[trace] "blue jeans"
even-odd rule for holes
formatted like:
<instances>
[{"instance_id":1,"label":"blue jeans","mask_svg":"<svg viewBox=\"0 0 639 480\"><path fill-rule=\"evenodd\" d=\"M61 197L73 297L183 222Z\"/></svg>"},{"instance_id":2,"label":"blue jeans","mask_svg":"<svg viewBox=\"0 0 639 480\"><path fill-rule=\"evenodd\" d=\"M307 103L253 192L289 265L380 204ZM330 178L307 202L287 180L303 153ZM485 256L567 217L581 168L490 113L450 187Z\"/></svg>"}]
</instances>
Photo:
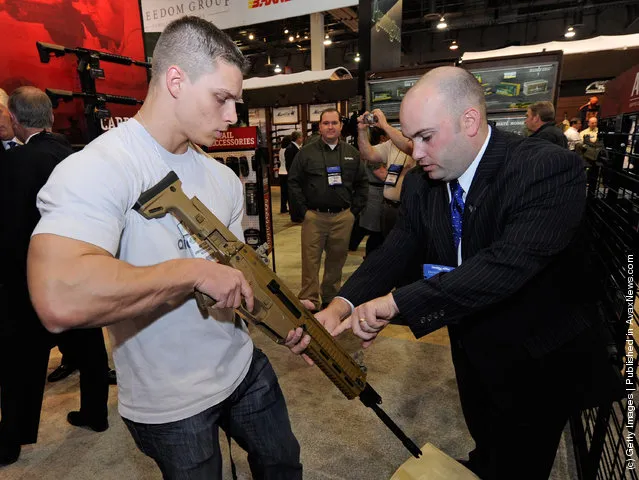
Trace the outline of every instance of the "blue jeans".
<instances>
[{"instance_id":1,"label":"blue jeans","mask_svg":"<svg viewBox=\"0 0 639 480\"><path fill-rule=\"evenodd\" d=\"M222 462L218 435L220 427L236 441L248 454L248 461L254 479L277 480L302 479L302 466L300 462L300 447L292 431L284 398L275 374L267 357L258 349L254 349L251 366L245 378L228 399L196 415L179 421L162 424L142 424L123 419L139 449L157 463L165 479L188 480L222 479Z\"/></svg>"}]
</instances>

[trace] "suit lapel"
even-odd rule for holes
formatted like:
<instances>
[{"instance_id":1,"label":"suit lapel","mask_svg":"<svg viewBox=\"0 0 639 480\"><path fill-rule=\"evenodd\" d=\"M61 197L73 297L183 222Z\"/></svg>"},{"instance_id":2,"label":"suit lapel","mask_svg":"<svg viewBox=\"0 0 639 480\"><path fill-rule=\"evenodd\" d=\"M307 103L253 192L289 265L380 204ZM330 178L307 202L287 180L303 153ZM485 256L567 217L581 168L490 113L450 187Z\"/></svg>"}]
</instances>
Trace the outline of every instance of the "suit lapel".
<instances>
[{"instance_id":1,"label":"suit lapel","mask_svg":"<svg viewBox=\"0 0 639 480\"><path fill-rule=\"evenodd\" d=\"M477 219L481 219L481 205L496 175L503 163L506 155L507 145L505 137L497 129L493 128L491 138L477 169L466 198L462 230L462 254L465 259L469 251L469 242L473 235L472 234Z\"/></svg>"},{"instance_id":2,"label":"suit lapel","mask_svg":"<svg viewBox=\"0 0 639 480\"><path fill-rule=\"evenodd\" d=\"M433 242L436 248L438 261L446 265L453 266L457 265L457 254L454 247L448 194L445 182L427 180L431 185L429 190L428 201L429 207L427 221L433 226L430 230L433 234Z\"/></svg>"}]
</instances>

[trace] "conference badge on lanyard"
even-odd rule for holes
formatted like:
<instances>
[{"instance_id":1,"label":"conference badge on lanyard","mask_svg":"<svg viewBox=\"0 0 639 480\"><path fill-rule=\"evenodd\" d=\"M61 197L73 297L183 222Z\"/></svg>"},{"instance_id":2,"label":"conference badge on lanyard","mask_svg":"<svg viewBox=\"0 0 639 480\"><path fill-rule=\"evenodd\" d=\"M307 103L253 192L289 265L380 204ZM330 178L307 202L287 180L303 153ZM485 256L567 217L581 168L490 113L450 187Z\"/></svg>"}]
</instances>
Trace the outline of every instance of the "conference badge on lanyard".
<instances>
[{"instance_id":1,"label":"conference badge on lanyard","mask_svg":"<svg viewBox=\"0 0 639 480\"><path fill-rule=\"evenodd\" d=\"M392 187L396 186L400 175L403 169L403 165L397 164L392 164L389 168L384 184L388 186L392 186Z\"/></svg>"},{"instance_id":2,"label":"conference badge on lanyard","mask_svg":"<svg viewBox=\"0 0 639 480\"><path fill-rule=\"evenodd\" d=\"M329 186L339 186L343 184L341 174L341 166L333 166L331 167L327 167L328 182Z\"/></svg>"}]
</instances>

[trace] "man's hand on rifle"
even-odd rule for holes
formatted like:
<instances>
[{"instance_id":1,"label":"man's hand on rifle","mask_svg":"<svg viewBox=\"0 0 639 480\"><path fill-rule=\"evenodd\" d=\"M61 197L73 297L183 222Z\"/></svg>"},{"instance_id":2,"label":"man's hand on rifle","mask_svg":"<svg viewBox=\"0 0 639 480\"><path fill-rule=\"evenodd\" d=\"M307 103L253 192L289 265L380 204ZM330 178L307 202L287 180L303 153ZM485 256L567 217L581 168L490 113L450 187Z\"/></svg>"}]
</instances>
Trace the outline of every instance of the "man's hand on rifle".
<instances>
[{"instance_id":1,"label":"man's hand on rifle","mask_svg":"<svg viewBox=\"0 0 639 480\"><path fill-rule=\"evenodd\" d=\"M399 312L391 292L389 294L375 299L360 305L354 309L353 313L340 324L332 333L335 336L350 328L354 334L363 340L362 344L363 348L369 347L381 330L387 326L392 318L396 316Z\"/></svg>"},{"instance_id":2,"label":"man's hand on rifle","mask_svg":"<svg viewBox=\"0 0 639 480\"><path fill-rule=\"evenodd\" d=\"M350 307L344 300L338 299L334 299L325 309L315 314L316 320L325 327L327 331L335 336L334 331L340 324L341 321L347 316L350 311ZM315 364L307 355L303 354L311 339L309 335L303 335L303 328L298 328L289 332L285 341L285 345L290 348L293 353L297 354L301 354L304 359L309 365ZM311 310L314 306L312 302L304 299L300 301L307 309Z\"/></svg>"},{"instance_id":3,"label":"man's hand on rifle","mask_svg":"<svg viewBox=\"0 0 639 480\"><path fill-rule=\"evenodd\" d=\"M252 311L254 305L253 290L241 271L234 268L206 260L202 260L199 264L201 271L198 277L202 279L195 284L195 289L212 298L217 302L213 308L238 308L242 303L243 298L248 311Z\"/></svg>"}]
</instances>

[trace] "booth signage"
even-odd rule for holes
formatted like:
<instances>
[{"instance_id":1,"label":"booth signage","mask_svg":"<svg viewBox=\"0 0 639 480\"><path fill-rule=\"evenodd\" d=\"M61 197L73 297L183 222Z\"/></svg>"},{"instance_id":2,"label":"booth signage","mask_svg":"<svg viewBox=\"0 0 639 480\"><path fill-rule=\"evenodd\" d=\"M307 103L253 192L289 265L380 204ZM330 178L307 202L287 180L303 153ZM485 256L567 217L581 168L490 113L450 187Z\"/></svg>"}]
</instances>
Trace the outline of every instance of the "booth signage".
<instances>
[{"instance_id":1,"label":"booth signage","mask_svg":"<svg viewBox=\"0 0 639 480\"><path fill-rule=\"evenodd\" d=\"M474 68L470 66L469 70L483 87L488 111L526 109L530 104L541 101L553 101L554 91L558 68L558 62L548 62L547 64L527 65L515 65L500 67Z\"/></svg>"},{"instance_id":2,"label":"booth signage","mask_svg":"<svg viewBox=\"0 0 639 480\"><path fill-rule=\"evenodd\" d=\"M336 108L336 103L326 103L324 104L317 104L309 106L309 116L308 120L312 122L319 122L321 113L325 110L331 108Z\"/></svg>"},{"instance_id":3,"label":"booth signage","mask_svg":"<svg viewBox=\"0 0 639 480\"><path fill-rule=\"evenodd\" d=\"M234 128L230 128L222 134L224 135L215 141L212 146L208 147L209 151L247 150L255 150L257 147L257 131L255 127L236 127Z\"/></svg>"},{"instance_id":4,"label":"booth signage","mask_svg":"<svg viewBox=\"0 0 639 480\"><path fill-rule=\"evenodd\" d=\"M298 106L294 106L280 107L273 107L273 119L272 121L274 125L279 125L294 124L298 123Z\"/></svg>"},{"instance_id":5,"label":"booth signage","mask_svg":"<svg viewBox=\"0 0 639 480\"><path fill-rule=\"evenodd\" d=\"M626 113L631 113L639 111L639 65L637 65L619 75L614 79L609 81L606 86L606 93L605 100L602 104L600 116L604 118Z\"/></svg>"},{"instance_id":6,"label":"booth signage","mask_svg":"<svg viewBox=\"0 0 639 480\"><path fill-rule=\"evenodd\" d=\"M223 29L246 25L250 25L304 15L317 12L357 5L359 0L324 0L320 2L313 2L305 0L160 0L141 0L141 6L144 32L161 32L167 24L176 19L186 15L193 15L198 16L214 23L218 28Z\"/></svg>"}]
</instances>

